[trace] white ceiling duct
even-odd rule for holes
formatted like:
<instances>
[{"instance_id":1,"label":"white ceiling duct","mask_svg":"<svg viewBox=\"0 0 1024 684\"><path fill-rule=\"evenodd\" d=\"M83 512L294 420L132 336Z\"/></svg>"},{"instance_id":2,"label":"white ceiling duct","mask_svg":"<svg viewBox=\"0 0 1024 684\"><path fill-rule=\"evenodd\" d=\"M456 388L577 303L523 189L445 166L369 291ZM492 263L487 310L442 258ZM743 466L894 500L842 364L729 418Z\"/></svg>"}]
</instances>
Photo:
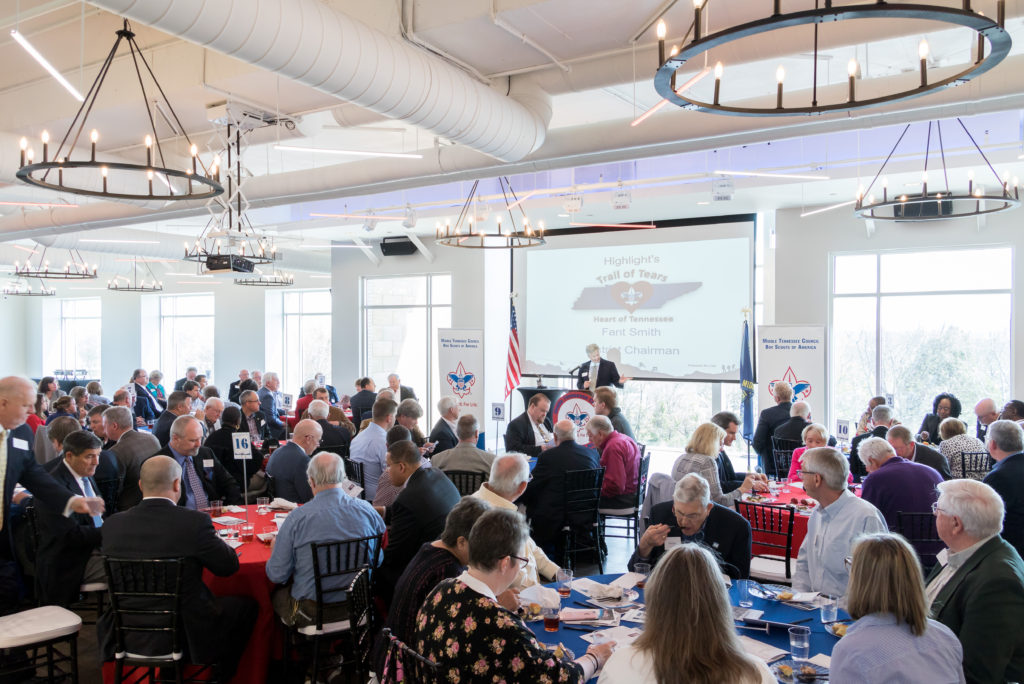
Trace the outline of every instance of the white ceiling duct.
<instances>
[{"instance_id":1,"label":"white ceiling duct","mask_svg":"<svg viewBox=\"0 0 1024 684\"><path fill-rule=\"evenodd\" d=\"M527 106L470 78L457 68L402 41L382 33L317 0L89 0L93 5L260 67L371 110L419 126L504 161L518 161L540 147L545 138L547 119Z\"/></svg>"}]
</instances>

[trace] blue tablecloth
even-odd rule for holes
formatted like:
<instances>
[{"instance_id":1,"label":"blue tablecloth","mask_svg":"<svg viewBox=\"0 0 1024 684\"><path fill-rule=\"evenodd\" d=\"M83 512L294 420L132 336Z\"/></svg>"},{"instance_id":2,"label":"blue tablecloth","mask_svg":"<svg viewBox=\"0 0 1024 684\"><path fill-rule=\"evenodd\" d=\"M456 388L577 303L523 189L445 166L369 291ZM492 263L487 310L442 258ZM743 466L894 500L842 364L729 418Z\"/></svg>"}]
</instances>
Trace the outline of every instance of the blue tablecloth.
<instances>
[{"instance_id":1,"label":"blue tablecloth","mask_svg":"<svg viewBox=\"0 0 1024 684\"><path fill-rule=\"evenodd\" d=\"M765 611L761 619L790 623L811 618L810 621L798 623L811 629L810 656L822 653L829 655L838 639L827 632L821 623L819 611L805 611L784 605L779 602L754 598L752 609ZM582 639L586 632L574 630L561 623L558 632L545 632L542 621L527 623L542 644L563 644L574 652L577 657L586 651L589 643ZM788 630L784 628L771 628L768 633L751 629L739 629L738 633L766 643L788 652L789 648ZM586 596L573 589L570 597L562 600L563 607L580 608L574 601L585 602ZM588 578L601 583L609 583L622 574L595 575ZM735 585L729 590L731 603L737 606L736 589ZM644 591L640 590L639 602L644 602ZM848 615L840 610L840 619L847 619ZM628 626L634 623L621 623Z\"/></svg>"}]
</instances>

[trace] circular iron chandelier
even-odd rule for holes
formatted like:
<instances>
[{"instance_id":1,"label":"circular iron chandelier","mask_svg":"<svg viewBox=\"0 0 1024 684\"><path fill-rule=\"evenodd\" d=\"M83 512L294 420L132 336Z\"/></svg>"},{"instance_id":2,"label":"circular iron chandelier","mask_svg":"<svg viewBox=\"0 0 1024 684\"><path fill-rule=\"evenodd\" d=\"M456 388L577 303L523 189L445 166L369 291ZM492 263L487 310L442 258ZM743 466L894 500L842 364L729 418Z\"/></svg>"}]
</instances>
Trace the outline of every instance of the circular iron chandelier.
<instances>
[{"instance_id":1,"label":"circular iron chandelier","mask_svg":"<svg viewBox=\"0 0 1024 684\"><path fill-rule=\"evenodd\" d=\"M833 6L833 0L825 0L822 8L816 0L814 8L789 12L781 12L782 0L773 0L773 15L705 35L701 34L704 11L712 0L694 0L693 40L665 59L664 22L658 24L659 67L654 78L655 88L662 98L686 109L727 115L764 117L819 114L848 111L916 98L949 87L959 86L992 69L1009 54L1012 40L1005 28L1005 0L997 0L996 19L971 10L971 0L963 0L963 9L920 3L888 3L883 0L851 5ZM857 99L854 79L860 67L852 59L849 67L849 87L846 100L824 103L818 102L818 25L856 19L906 19L931 21L974 30L977 37L976 59L965 68L950 76L933 81L929 79L927 60L929 48L924 40L919 46L920 81L918 86L866 99ZM676 71L695 58L713 49L751 37L786 28L814 24L814 41L807 51L813 52L814 66L810 102L787 106L784 100L784 69L780 66L776 74L777 92L775 107L731 105L722 103L720 97L724 66L719 62L715 67L714 95L711 102L698 100L687 93L687 85L677 90L675 86ZM989 51L984 53L987 38Z\"/></svg>"},{"instance_id":2,"label":"circular iron chandelier","mask_svg":"<svg viewBox=\"0 0 1024 684\"><path fill-rule=\"evenodd\" d=\"M36 264L32 263L31 256L22 264L19 260L14 262L14 274L20 278L32 278L58 280L85 280L97 278L97 265L89 266L77 249L72 248L68 249L69 257L66 261L63 268L51 268L50 260L46 258L47 249L45 246Z\"/></svg>"},{"instance_id":3,"label":"circular iron chandelier","mask_svg":"<svg viewBox=\"0 0 1024 684\"><path fill-rule=\"evenodd\" d=\"M39 290L33 290L31 285L20 279L16 281L7 283L4 287L2 293L5 298L10 296L29 297L50 297L56 295L56 288L47 288L41 280Z\"/></svg>"},{"instance_id":4,"label":"circular iron chandelier","mask_svg":"<svg viewBox=\"0 0 1024 684\"><path fill-rule=\"evenodd\" d=\"M294 285L294 276L290 274L286 274L276 270L272 275L261 275L234 279L234 284L243 286L271 288L278 287L289 287Z\"/></svg>"},{"instance_id":5,"label":"circular iron chandelier","mask_svg":"<svg viewBox=\"0 0 1024 684\"><path fill-rule=\"evenodd\" d=\"M108 281L107 286L108 290L120 292L131 292L148 293L159 292L163 290L163 285L156 277L149 265L143 260L143 264L150 277L149 282L144 277L140 278L139 273L139 259L136 257L132 259L132 277L118 275Z\"/></svg>"},{"instance_id":6,"label":"circular iron chandelier","mask_svg":"<svg viewBox=\"0 0 1024 684\"><path fill-rule=\"evenodd\" d=\"M479 180L474 182L454 226L448 222L444 226L436 225L435 244L453 247L484 249L513 249L545 245L543 222L535 229L531 227L529 220L521 206L523 200L517 198L507 177L499 177L498 181L504 197L504 208L510 217L511 230L503 229L501 214L496 217L496 228L492 229L482 226L480 221L473 221L476 214L475 203ZM516 218L512 210L518 207L521 218L521 228L516 226Z\"/></svg>"}]
</instances>

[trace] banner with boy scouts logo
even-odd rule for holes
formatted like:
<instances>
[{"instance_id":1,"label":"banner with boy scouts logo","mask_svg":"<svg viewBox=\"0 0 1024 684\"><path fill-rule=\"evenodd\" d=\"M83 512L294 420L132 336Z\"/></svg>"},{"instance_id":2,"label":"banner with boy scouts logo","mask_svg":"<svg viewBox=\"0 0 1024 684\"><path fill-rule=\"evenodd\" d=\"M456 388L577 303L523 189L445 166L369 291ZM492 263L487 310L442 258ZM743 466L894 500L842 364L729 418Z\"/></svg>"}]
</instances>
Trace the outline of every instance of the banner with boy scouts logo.
<instances>
[{"instance_id":1,"label":"banner with boy scouts logo","mask_svg":"<svg viewBox=\"0 0 1024 684\"><path fill-rule=\"evenodd\" d=\"M439 397L452 396L459 406L459 416L469 414L477 417L481 437L484 432L485 422L483 366L484 368L483 330L451 329L438 329L438 370L440 377L440 392Z\"/></svg>"},{"instance_id":2,"label":"banner with boy scouts logo","mask_svg":"<svg viewBox=\"0 0 1024 684\"><path fill-rule=\"evenodd\" d=\"M825 328L821 326L760 326L756 329L758 362L758 411L775 405L774 384L780 381L788 382L793 387L793 401L807 400L811 405L814 421L824 424L827 409L826 392L826 351Z\"/></svg>"}]
</instances>

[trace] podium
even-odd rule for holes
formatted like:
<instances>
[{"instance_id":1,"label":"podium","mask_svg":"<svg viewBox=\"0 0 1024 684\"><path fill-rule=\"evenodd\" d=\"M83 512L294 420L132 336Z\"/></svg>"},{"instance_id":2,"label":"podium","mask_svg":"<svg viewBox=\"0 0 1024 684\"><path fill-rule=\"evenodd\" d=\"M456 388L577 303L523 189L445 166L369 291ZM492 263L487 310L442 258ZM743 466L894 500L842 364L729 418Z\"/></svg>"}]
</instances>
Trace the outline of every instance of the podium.
<instances>
[{"instance_id":1,"label":"podium","mask_svg":"<svg viewBox=\"0 0 1024 684\"><path fill-rule=\"evenodd\" d=\"M556 400L568 390L559 388L548 388L540 387L521 386L517 388L524 401L524 406L528 406L531 398L537 394L543 394L548 398L550 403L547 416L554 423L553 411Z\"/></svg>"}]
</instances>

